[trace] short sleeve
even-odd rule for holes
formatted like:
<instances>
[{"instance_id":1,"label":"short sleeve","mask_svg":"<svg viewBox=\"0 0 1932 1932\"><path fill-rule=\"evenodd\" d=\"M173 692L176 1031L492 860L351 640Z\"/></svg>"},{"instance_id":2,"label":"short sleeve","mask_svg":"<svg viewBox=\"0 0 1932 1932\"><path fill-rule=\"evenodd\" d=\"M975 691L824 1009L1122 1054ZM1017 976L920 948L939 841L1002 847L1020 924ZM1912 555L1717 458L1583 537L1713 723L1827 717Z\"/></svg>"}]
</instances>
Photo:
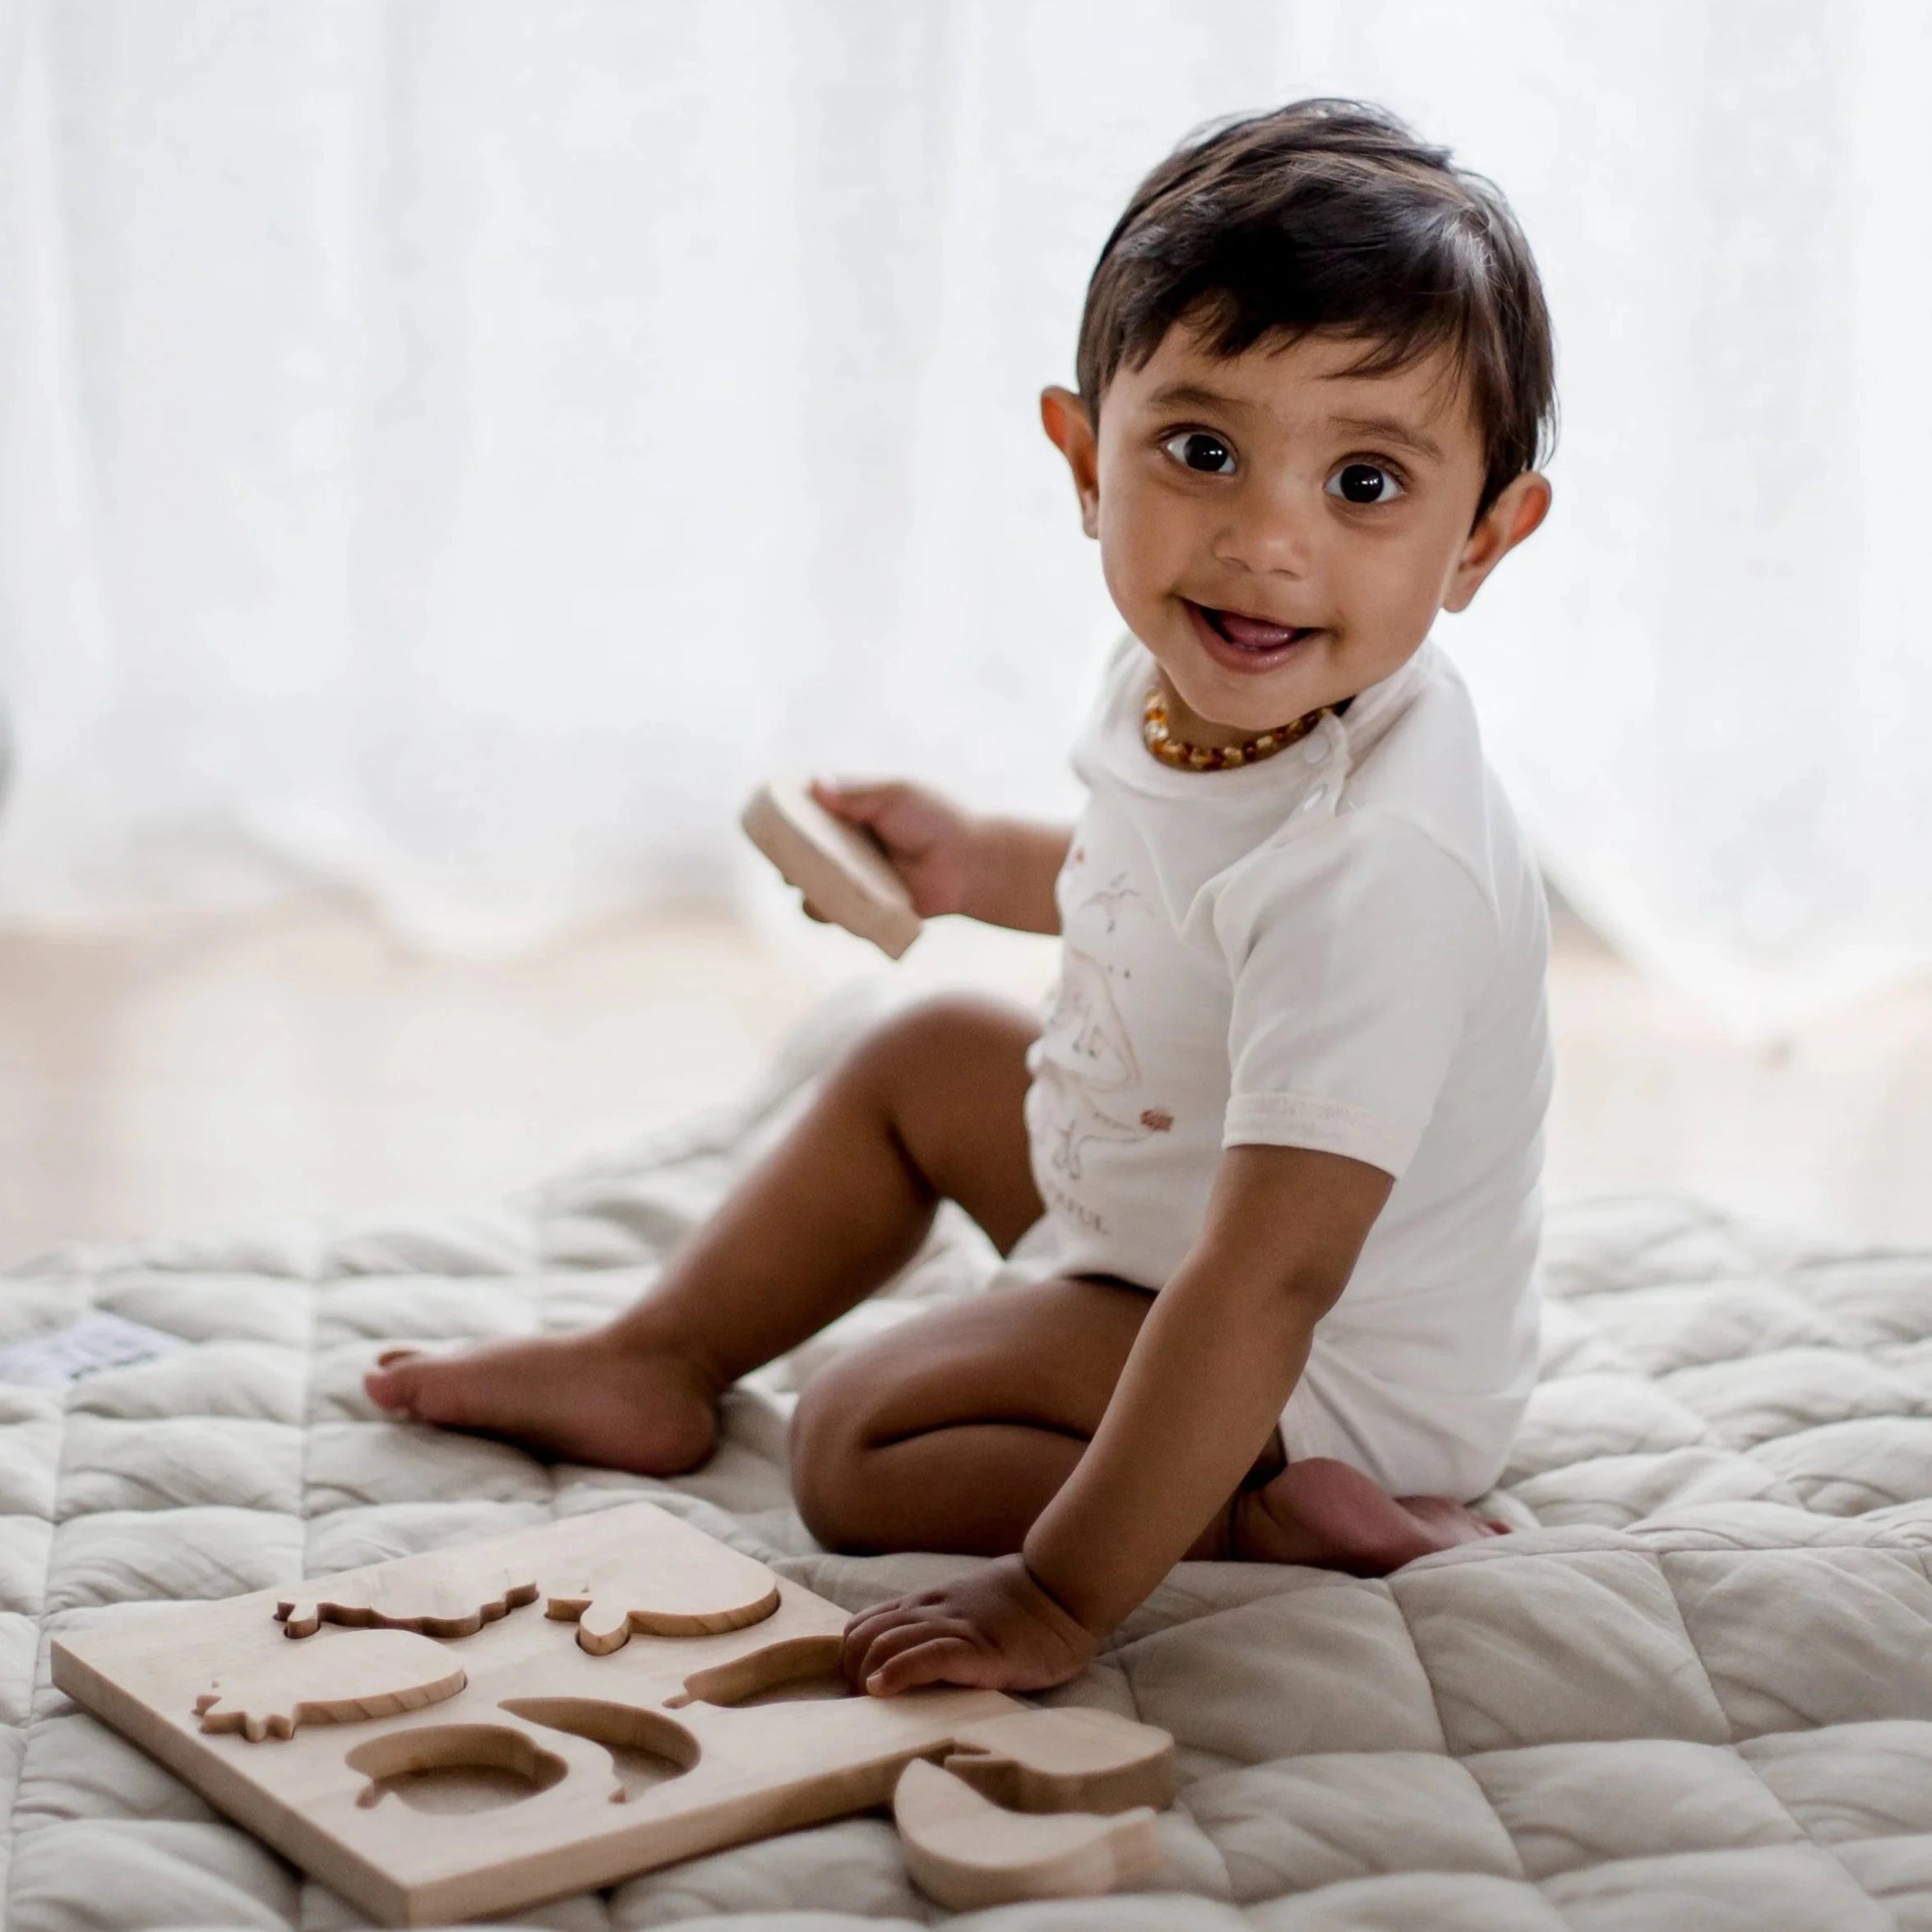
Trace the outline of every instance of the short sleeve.
<instances>
[{"instance_id":1,"label":"short sleeve","mask_svg":"<svg viewBox=\"0 0 1932 1932\"><path fill-rule=\"evenodd\" d=\"M1486 897L1464 867L1407 819L1373 811L1340 815L1305 834L1264 847L1226 882L1214 911L1214 928L1232 971L1231 1088L1223 1144L1301 1146L1357 1158L1400 1178L1435 1109L1469 1016L1496 963L1498 923Z\"/></svg>"}]
</instances>

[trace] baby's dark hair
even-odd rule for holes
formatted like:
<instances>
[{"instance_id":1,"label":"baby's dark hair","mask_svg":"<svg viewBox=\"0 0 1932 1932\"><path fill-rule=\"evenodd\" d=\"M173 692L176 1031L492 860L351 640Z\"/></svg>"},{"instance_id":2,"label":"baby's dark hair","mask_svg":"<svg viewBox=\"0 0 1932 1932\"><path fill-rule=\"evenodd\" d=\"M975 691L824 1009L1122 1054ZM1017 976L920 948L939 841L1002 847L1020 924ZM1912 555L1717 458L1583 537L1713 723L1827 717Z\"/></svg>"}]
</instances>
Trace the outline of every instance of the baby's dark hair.
<instances>
[{"instance_id":1,"label":"baby's dark hair","mask_svg":"<svg viewBox=\"0 0 1932 1932\"><path fill-rule=\"evenodd\" d=\"M1089 284L1077 351L1081 400L1096 423L1104 392L1121 368L1144 366L1177 321L1199 330L1211 354L1232 358L1269 337L1290 341L1319 330L1361 340L1357 373L1384 374L1446 349L1483 441L1486 471L1478 517L1514 478L1544 460L1554 437L1555 409L1552 334L1539 277L1528 246L1503 195L1488 179L1454 164L1449 149L1424 144L1398 117L1370 103L1317 98L1214 126L1186 142L1144 179L1103 247Z\"/></svg>"}]
</instances>

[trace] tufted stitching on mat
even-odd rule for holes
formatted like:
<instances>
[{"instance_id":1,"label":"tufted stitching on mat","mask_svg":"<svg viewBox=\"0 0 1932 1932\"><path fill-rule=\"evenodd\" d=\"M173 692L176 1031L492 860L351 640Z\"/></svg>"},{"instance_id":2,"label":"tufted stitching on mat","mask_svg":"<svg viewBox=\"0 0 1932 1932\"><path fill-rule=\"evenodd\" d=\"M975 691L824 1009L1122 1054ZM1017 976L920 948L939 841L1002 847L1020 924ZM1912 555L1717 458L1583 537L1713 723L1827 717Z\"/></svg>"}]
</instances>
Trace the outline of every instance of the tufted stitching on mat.
<instances>
[{"instance_id":1,"label":"tufted stitching on mat","mask_svg":"<svg viewBox=\"0 0 1932 1932\"><path fill-rule=\"evenodd\" d=\"M1425 1562L1388 1583L1204 1566L1152 1602L1105 1653L1110 1702L1176 1731L1188 1768L1178 1820L1204 1896L1017 1908L996 1918L1002 1932L1250 1925L1273 1932L1358 1926L1661 1924L1652 1905L1680 1888L1715 1922L1831 1926L1885 1920L1881 1882L1932 1918L1932 1812L1884 1796L1860 1812L1858 1781L1872 1763L1932 1764L1932 1686L1916 1634L1932 1615L1932 1468L1916 1434L1932 1417L1932 1257L1804 1246L1684 1202L1635 1196L1558 1211L1550 1223L1552 1355L1511 1483L1546 1527ZM465 1289L508 1291L543 1329L608 1297L718 1190L749 1129L787 1097L781 1080L759 1106L731 1112L551 1186L532 1204L530 1229L367 1228L332 1246L265 1239L60 1260L14 1278L63 1295L142 1269L215 1309L220 1283L303 1296L301 1388L298 1523L304 1574L319 1559L317 1431L362 1414L325 1301L358 1280L403 1303L420 1287L443 1324ZM714 1911L751 1931L774 1911L815 1914L813 1932L941 1916L909 1898L888 1835L836 1827L708 1859L540 1914L545 1922L632 1929ZM816 1560L783 1500L782 1467L751 1454L748 1437L670 1494L683 1513L721 1523L837 1592L896 1588L895 1568ZM29 1888L8 1874L9 1924L20 1932L184 1922L98 1865L62 1879L39 1858ZM347 1469L381 1469L380 1505L449 1510L433 1442L365 1417ZM508 1507L553 1516L653 1491L559 1465L526 1487L492 1473ZM222 1492L182 1519L184 1577L235 1559ZM193 1824L139 1844L192 1891L198 1851L229 1828ZM95 1848L152 1828L116 1806L110 1784L74 1796ZM22 1782L65 1776L44 1709L30 1713ZM305 1883L301 1922L355 1924ZM293 1924L266 1890L255 1892L251 1924ZM1275 1884L1239 1911L1210 1899ZM1799 1340L1761 1347L1757 1316ZM1802 1670L1805 1693L1780 1700L1786 1666ZM52 1593L58 1551L50 1536L41 1599ZM67 1403L53 1454L70 1465ZM113 1575L109 1546L89 1579Z\"/></svg>"},{"instance_id":2,"label":"tufted stitching on mat","mask_svg":"<svg viewBox=\"0 0 1932 1932\"><path fill-rule=\"evenodd\" d=\"M1736 1754L1740 1762L1753 1774L1760 1787L1806 1842L1813 1845L1834 1860L1853 1883L1860 1883L1856 1870L1840 1856L1837 1842L1822 1840L1768 1780L1761 1766L1754 1760L1740 1753ZM1845 1842L1869 1842L1872 1840L1849 1840ZM1911 1834L1878 1834L1878 1836L1904 1836Z\"/></svg>"},{"instance_id":3,"label":"tufted stitching on mat","mask_svg":"<svg viewBox=\"0 0 1932 1932\"><path fill-rule=\"evenodd\" d=\"M72 1398L71 1389L63 1395L59 1403L55 1454L56 1481L48 1498L46 1544L41 1569L38 1614L44 1620L51 1587L54 1559L55 1532L59 1516L58 1472L65 1462L67 1423ZM37 1727L32 1707L32 1684L24 1689L21 1747L9 1798L9 1814L25 1780L33 1756ZM16 1923L12 1907L17 1868L17 1831L10 1814L4 1901L7 1909L0 1917L0 1925ZM47 1639L44 1630L37 1635L32 1669L37 1675L44 1666ZM93 1295L88 1294L86 1304L91 1306Z\"/></svg>"}]
</instances>

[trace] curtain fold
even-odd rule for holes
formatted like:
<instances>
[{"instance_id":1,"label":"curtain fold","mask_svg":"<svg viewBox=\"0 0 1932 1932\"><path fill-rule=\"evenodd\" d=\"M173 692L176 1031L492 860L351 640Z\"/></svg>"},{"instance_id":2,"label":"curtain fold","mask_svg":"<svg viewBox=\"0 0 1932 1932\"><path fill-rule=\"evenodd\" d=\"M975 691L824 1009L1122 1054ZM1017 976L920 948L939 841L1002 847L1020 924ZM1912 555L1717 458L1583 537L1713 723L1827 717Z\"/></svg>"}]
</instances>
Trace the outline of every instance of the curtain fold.
<instances>
[{"instance_id":1,"label":"curtain fold","mask_svg":"<svg viewBox=\"0 0 1932 1932\"><path fill-rule=\"evenodd\" d=\"M0 834L0 918L39 926L235 907L322 879L363 890L401 931L441 945L515 944L655 894L745 889L735 807L770 768L913 772L1003 810L1066 810L1065 743L1113 621L1034 405L1042 383L1067 379L1084 276L1131 183L1190 125L1314 91L1381 98L1504 184L1543 261L1559 330L1565 421L1552 523L1440 636L1473 681L1494 750L1555 879L1615 942L1743 1028L1766 1030L1932 960L1932 659L1915 576L1931 506L1930 298L1932 14L1857 0L1537 0L1446 9L1422 0L1095 0L529 4L529 0L0 0L0 685L17 723L18 783Z\"/></svg>"}]
</instances>

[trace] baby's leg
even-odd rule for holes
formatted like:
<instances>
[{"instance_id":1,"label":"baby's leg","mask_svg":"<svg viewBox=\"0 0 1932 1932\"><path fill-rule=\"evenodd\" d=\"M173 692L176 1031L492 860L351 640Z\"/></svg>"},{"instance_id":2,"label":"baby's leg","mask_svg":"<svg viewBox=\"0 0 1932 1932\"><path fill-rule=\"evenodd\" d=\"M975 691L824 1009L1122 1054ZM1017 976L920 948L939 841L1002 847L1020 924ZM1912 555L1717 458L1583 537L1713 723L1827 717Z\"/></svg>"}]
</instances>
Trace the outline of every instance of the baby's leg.
<instances>
[{"instance_id":1,"label":"baby's leg","mask_svg":"<svg viewBox=\"0 0 1932 1932\"><path fill-rule=\"evenodd\" d=\"M854 1555L917 1549L993 1556L1019 1550L1031 1525L1072 1471L1100 1421L1153 1297L1125 1284L1088 1278L1054 1280L954 1304L905 1323L830 1363L806 1389L793 1426L793 1483L802 1518L821 1544ZM1219 1507L1187 1553L1190 1557L1294 1563L1378 1574L1490 1529L1459 1505L1436 1498L1391 1499L1366 1476L1334 1460L1311 1458L1284 1467L1278 1441L1264 1445L1243 1491Z\"/></svg>"},{"instance_id":2,"label":"baby's leg","mask_svg":"<svg viewBox=\"0 0 1932 1932\"><path fill-rule=\"evenodd\" d=\"M834 1360L807 1385L793 1423L793 1486L803 1520L826 1547L859 1555L912 1548L995 1556L1018 1550L1033 1522L1069 1476L1099 1423L1152 1297L1125 1284L1079 1278L996 1291L910 1320Z\"/></svg>"},{"instance_id":3,"label":"baby's leg","mask_svg":"<svg viewBox=\"0 0 1932 1932\"><path fill-rule=\"evenodd\" d=\"M797 1125L668 1264L662 1280L644 1300L608 1325L576 1335L499 1343L442 1358L395 1351L366 1380L373 1400L416 1419L504 1436L553 1456L653 1473L671 1474L702 1462L714 1444L716 1398L737 1378L801 1342L884 1283L918 1250L941 1199L957 1200L1005 1252L1042 1212L1031 1174L1022 1110L1028 1080L1024 1057L1037 1029L1028 1016L988 1002L954 997L923 1003L882 1024L832 1074Z\"/></svg>"}]
</instances>

